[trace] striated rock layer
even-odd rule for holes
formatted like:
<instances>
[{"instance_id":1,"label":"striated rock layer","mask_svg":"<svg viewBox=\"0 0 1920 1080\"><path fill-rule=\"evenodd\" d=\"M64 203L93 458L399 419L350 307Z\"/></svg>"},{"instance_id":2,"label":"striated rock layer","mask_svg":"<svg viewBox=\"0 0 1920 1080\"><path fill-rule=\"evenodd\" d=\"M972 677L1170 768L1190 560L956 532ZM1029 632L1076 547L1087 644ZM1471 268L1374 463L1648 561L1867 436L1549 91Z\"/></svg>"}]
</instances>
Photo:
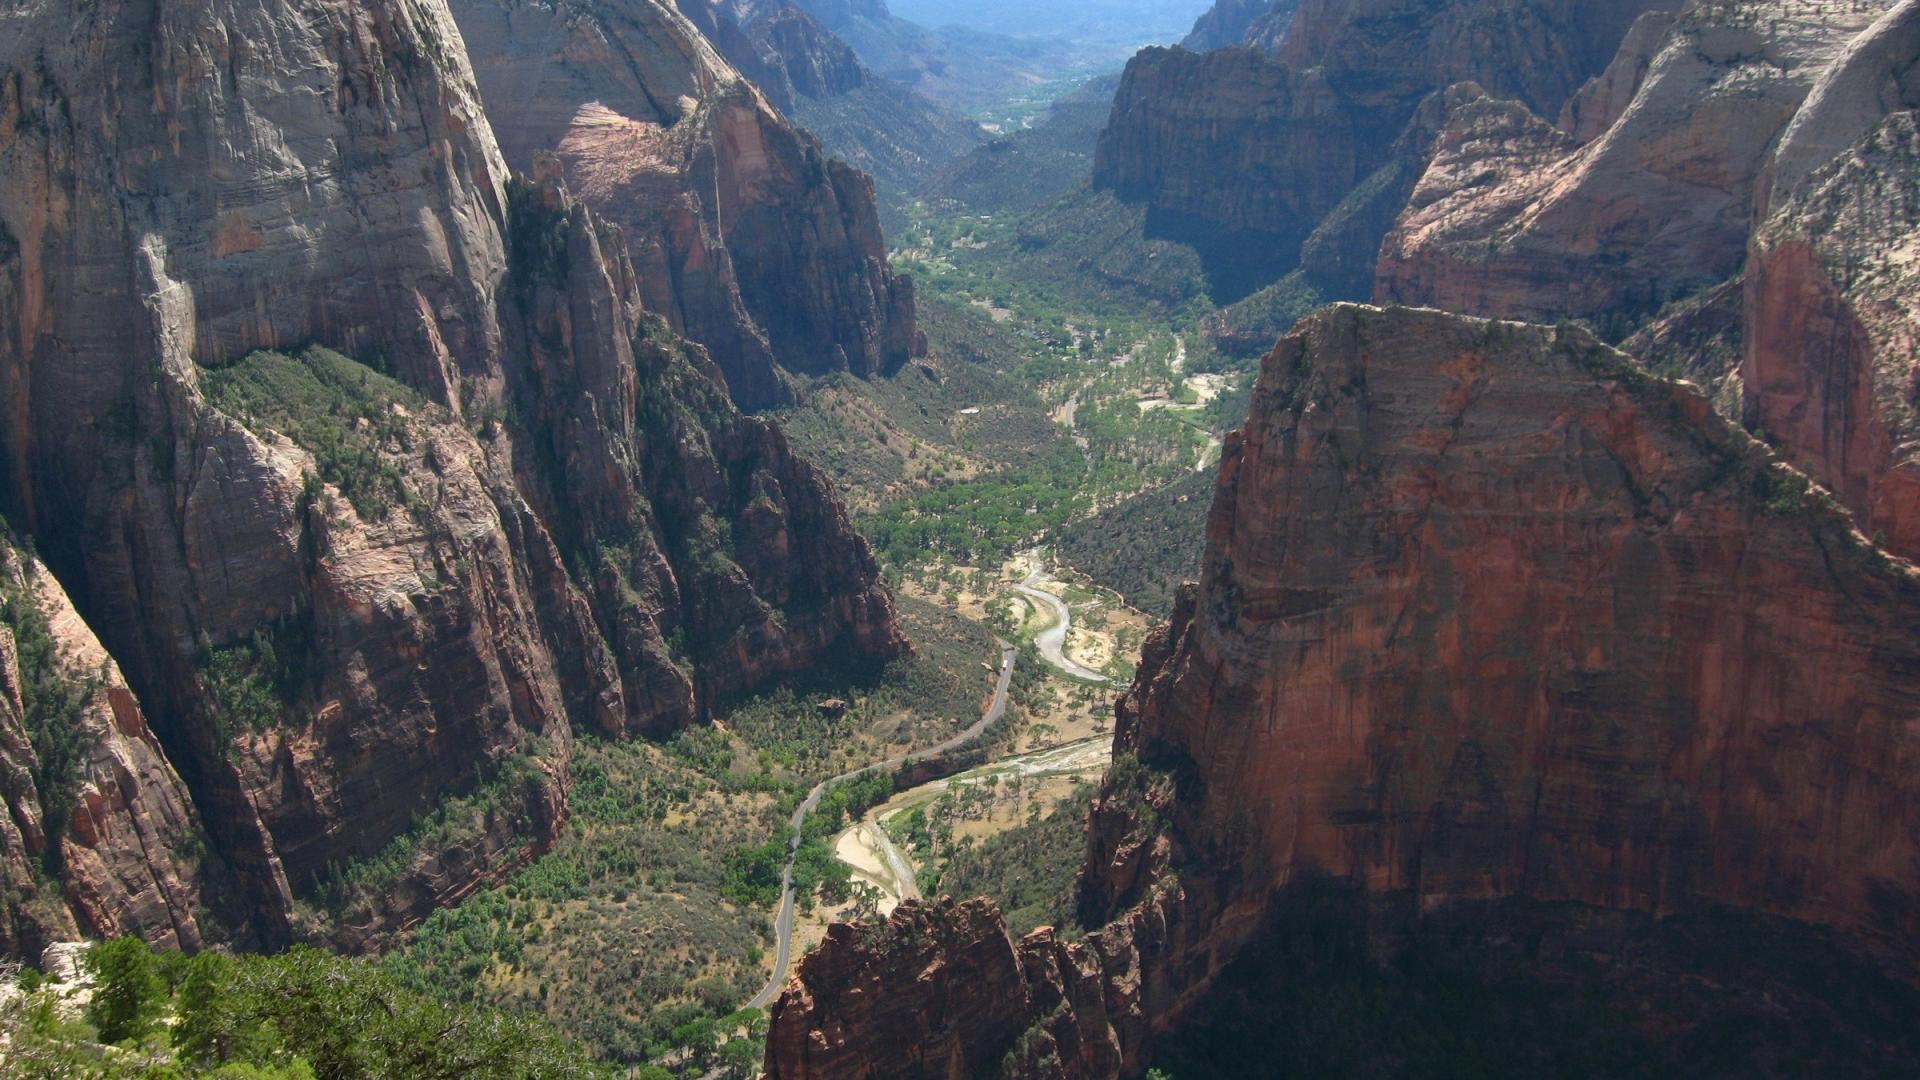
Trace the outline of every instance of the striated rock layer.
<instances>
[{"instance_id":1,"label":"striated rock layer","mask_svg":"<svg viewBox=\"0 0 1920 1080\"><path fill-rule=\"evenodd\" d=\"M1332 884L1424 916L1509 897L1669 916L1727 906L1836 929L1911 965L1920 924L1915 754L1920 754L1920 651L1906 629L1920 612L1920 571L1875 549L1832 502L1684 386L1652 378L1588 334L1415 311L1340 306L1308 318L1265 359L1246 428L1228 440L1209 524L1203 579L1145 648L1137 679L1117 708L1117 760L1091 818L1082 912L1103 928L1068 946L1044 934L1012 946L994 920L971 906L903 909L889 928L845 931L807 960L775 1009L766 1069L774 1077L906 1075L883 1048L921 1024L946 1075L1096 1076L1134 1074L1235 955L1257 940L1264 912L1289 889ZM976 985L1001 1003L940 1027L941 1004L957 985ZM946 942L924 957L901 942ZM1025 1026L1005 1003L1026 1000Z\"/></svg>"},{"instance_id":2,"label":"striated rock layer","mask_svg":"<svg viewBox=\"0 0 1920 1080\"><path fill-rule=\"evenodd\" d=\"M1920 3L1705 4L1640 20L1609 70L1567 104L1556 129L1513 103L1456 86L1431 158L1381 251L1374 289L1376 297L1489 315L1535 318L1586 317L1622 335L1647 322L1630 346L1656 368L1712 385L1722 406L1831 488L1868 531L1905 556L1920 553L1920 477L1912 461L1916 340L1913 238L1920 223L1906 191L1920 172L1913 135L1920 94Z\"/></svg>"},{"instance_id":3,"label":"striated rock layer","mask_svg":"<svg viewBox=\"0 0 1920 1080\"><path fill-rule=\"evenodd\" d=\"M792 126L675 7L654 0L526 5L495 0L453 0L452 9L472 54L475 75L509 166L530 170L536 152L557 152L571 190L592 208L622 227L644 302L676 331L706 346L742 408L759 409L791 398L783 372L881 374L905 362L917 345L911 282L888 269L871 181L855 169L825 156L814 138ZM823 90L851 78L849 53L799 77Z\"/></svg>"},{"instance_id":4,"label":"striated rock layer","mask_svg":"<svg viewBox=\"0 0 1920 1080\"><path fill-rule=\"evenodd\" d=\"M0 954L37 958L48 945L80 935L137 934L159 945L194 949L204 940L199 925L204 903L200 826L185 786L170 765L121 673L44 565L0 540L0 792L8 814L0 820Z\"/></svg>"},{"instance_id":5,"label":"striated rock layer","mask_svg":"<svg viewBox=\"0 0 1920 1080\"><path fill-rule=\"evenodd\" d=\"M1920 558L1920 423L1914 406L1920 366L1920 208L1911 192L1920 179L1920 2L1905 0L1854 41L1820 79L1784 133L1760 185L1765 216L1750 245L1743 278L1743 352L1739 369L1746 422L1828 485L1870 532L1903 556Z\"/></svg>"},{"instance_id":6,"label":"striated rock layer","mask_svg":"<svg viewBox=\"0 0 1920 1080\"><path fill-rule=\"evenodd\" d=\"M454 850L404 849L406 872L367 895L334 895L345 914L334 927L304 928L358 945L496 877L541 849L564 819L571 730L661 730L695 720L715 695L827 657L885 657L903 647L873 563L828 488L768 424L739 415L706 356L645 313L623 239L564 193L552 168L535 184L509 181L450 13L438 0L365 3L228 2L46 6L0 13L0 508L30 535L134 694L180 778L214 853L204 894L232 902L218 937L271 946L292 937L294 896L315 894L339 866L378 851L451 796L486 789ZM143 862L164 882L194 847L191 836L136 850L134 829L100 828L110 864ZM151 901L131 887L86 918L94 927L153 926Z\"/></svg>"},{"instance_id":7,"label":"striated rock layer","mask_svg":"<svg viewBox=\"0 0 1920 1080\"><path fill-rule=\"evenodd\" d=\"M1096 154L1093 184L1151 208L1150 228L1188 239L1215 263L1215 300L1233 300L1291 270L1302 242L1357 189L1375 186L1372 174L1393 162L1395 145L1424 98L1456 82L1471 81L1551 114L1606 65L1636 17L1653 6L1652 0L1576 3L1542 0L1468 0L1415 4L1391 0L1308 0L1301 4L1272 52L1233 47L1199 56L1180 49L1147 49L1130 61ZM1347 240L1370 263L1384 223Z\"/></svg>"}]
</instances>

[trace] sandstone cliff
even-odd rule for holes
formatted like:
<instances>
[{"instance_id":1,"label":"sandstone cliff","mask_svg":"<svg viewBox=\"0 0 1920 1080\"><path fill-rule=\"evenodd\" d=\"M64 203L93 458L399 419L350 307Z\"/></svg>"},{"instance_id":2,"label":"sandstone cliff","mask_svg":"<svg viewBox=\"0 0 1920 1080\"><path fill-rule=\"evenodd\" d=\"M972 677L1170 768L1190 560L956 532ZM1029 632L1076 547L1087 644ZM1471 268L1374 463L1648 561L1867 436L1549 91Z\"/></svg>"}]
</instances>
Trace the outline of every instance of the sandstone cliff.
<instances>
[{"instance_id":1,"label":"sandstone cliff","mask_svg":"<svg viewBox=\"0 0 1920 1080\"><path fill-rule=\"evenodd\" d=\"M1920 657L1904 628L1920 611L1920 571L1875 549L1831 501L1685 387L1652 378L1586 333L1348 305L1309 317L1265 359L1246 429L1228 440L1209 526L1203 579L1145 648L1137 680L1118 705L1116 763L1091 817L1082 911L1099 929L1072 946L1041 936L1013 946L974 908L901 909L887 929L844 932L804 964L774 1011L769 1076L899 1075L877 1040L926 1029L948 1076L990 1061L989 1076L1132 1075L1235 955L1254 941L1276 896L1329 883L1424 917L1510 896L1667 916L1727 906L1834 928L1911 964L1916 937L1915 754L1920 752ZM960 982L1027 1007L1025 1028L1004 1004L943 1028L926 1019ZM925 955L903 953L901 940L946 943Z\"/></svg>"},{"instance_id":2,"label":"sandstone cliff","mask_svg":"<svg viewBox=\"0 0 1920 1080\"><path fill-rule=\"evenodd\" d=\"M1910 457L1915 341L1910 241L1917 223L1900 187L1920 172L1913 148L1920 11L1913 3L1693 5L1676 16L1649 15L1637 24L1612 65L1563 109L1556 131L1520 108L1457 87L1427 167L1380 254L1376 296L1484 314L1540 318L1585 316L1622 335L1661 312L1628 344L1652 366L1715 387L1715 401L1828 485L1869 531L1908 556L1920 550L1920 494Z\"/></svg>"},{"instance_id":3,"label":"sandstone cliff","mask_svg":"<svg viewBox=\"0 0 1920 1080\"><path fill-rule=\"evenodd\" d=\"M787 122L676 8L656 0L529 6L494 0L457 0L451 5L472 57L479 88L509 166L528 171L537 152L556 151L577 197L622 227L645 303L680 333L708 347L741 407L755 409L786 402L790 395L782 371L880 373L903 364L916 345L911 281L894 277L887 266L871 181L845 164L826 158L816 141ZM846 78L844 56L839 71L816 71L820 79Z\"/></svg>"},{"instance_id":4,"label":"sandstone cliff","mask_svg":"<svg viewBox=\"0 0 1920 1080\"><path fill-rule=\"evenodd\" d=\"M203 942L198 919L205 913L200 850L204 836L185 786L171 767L119 670L44 565L0 540L0 791L9 813L0 820L0 878L6 900L0 910L0 954L36 958L51 943L86 935L137 934L156 944L192 949Z\"/></svg>"},{"instance_id":5,"label":"sandstone cliff","mask_svg":"<svg viewBox=\"0 0 1920 1080\"><path fill-rule=\"evenodd\" d=\"M1483 106L1473 106L1442 139L1414 198L1380 251L1375 299L1519 318L1599 317L1605 326L1628 328L1666 303L1713 286L1740 270L1756 206L1756 187L1774 144L1829 64L1892 3L1888 0L1840 4L1756 1L1689 5L1675 17L1652 14L1639 23L1610 68L1565 108L1558 137L1535 131L1470 133ZM1517 96L1484 83L1492 97ZM1557 112L1527 101L1543 117Z\"/></svg>"},{"instance_id":6,"label":"sandstone cliff","mask_svg":"<svg viewBox=\"0 0 1920 1080\"><path fill-rule=\"evenodd\" d=\"M935 104L918 92L870 72L849 47L803 9L786 0L713 0L682 5L681 9L740 73L760 87L780 110L818 138L826 151L872 176L879 191L896 198L918 192L937 171L983 140L986 133L976 124Z\"/></svg>"},{"instance_id":7,"label":"sandstone cliff","mask_svg":"<svg viewBox=\"0 0 1920 1080\"><path fill-rule=\"evenodd\" d=\"M1295 13L1301 5L1299 0L1220 0L1197 18L1189 35L1180 42L1181 47L1194 52L1205 52L1237 44L1246 44L1256 48L1275 47L1283 39Z\"/></svg>"},{"instance_id":8,"label":"sandstone cliff","mask_svg":"<svg viewBox=\"0 0 1920 1080\"><path fill-rule=\"evenodd\" d=\"M454 22L443 3L229 3L44 7L0 12L0 339L0 508L30 535L135 692L211 841L216 888L236 914L219 936L272 946L294 934L294 897L314 895L341 864L382 849L451 795L475 793L472 827L449 851L401 847L402 877L367 895L340 894L342 943L363 943L536 853L564 820L570 733L576 725L616 734L688 723L716 693L825 656L887 656L902 646L871 560L824 483L767 424L739 416L703 354L645 315L623 240L546 178L510 185ZM143 863L167 881L192 848L171 838L149 851L109 822L110 866ZM95 925L150 925L151 901L128 885L129 900L107 899Z\"/></svg>"},{"instance_id":9,"label":"sandstone cliff","mask_svg":"<svg viewBox=\"0 0 1920 1080\"><path fill-rule=\"evenodd\" d=\"M1910 193L1920 173L1920 3L1905 0L1858 38L1821 78L1787 129L1761 181L1762 222L1749 248L1743 281L1743 357L1739 369L1747 423L1831 487L1867 530L1904 556L1920 556L1920 443L1914 403L1920 368L1920 305L1916 304L1915 260L1920 259L1920 209Z\"/></svg>"},{"instance_id":10,"label":"sandstone cliff","mask_svg":"<svg viewBox=\"0 0 1920 1080\"><path fill-rule=\"evenodd\" d=\"M1651 0L1575 4L1542 0L1472 1L1409 5L1383 0L1307 0L1271 54L1236 47L1198 56L1182 50L1148 49L1130 61L1096 154L1093 184L1150 207L1149 230L1189 241L1211 264L1216 300L1236 300L1296 266L1300 245L1334 210L1385 165L1424 98L1457 82L1468 80L1552 114L1608 63L1635 18L1652 6ZM1383 226L1370 224L1365 234L1345 239L1366 261L1374 258Z\"/></svg>"}]
</instances>

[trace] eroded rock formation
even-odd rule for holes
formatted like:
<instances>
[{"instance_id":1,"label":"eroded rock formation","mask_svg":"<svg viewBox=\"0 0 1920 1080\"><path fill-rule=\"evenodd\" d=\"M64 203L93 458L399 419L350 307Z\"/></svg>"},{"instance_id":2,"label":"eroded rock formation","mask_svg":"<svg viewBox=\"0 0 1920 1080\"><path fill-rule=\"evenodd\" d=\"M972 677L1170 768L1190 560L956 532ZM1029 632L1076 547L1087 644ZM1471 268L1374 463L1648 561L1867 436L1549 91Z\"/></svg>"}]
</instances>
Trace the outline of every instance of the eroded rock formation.
<instances>
[{"instance_id":1,"label":"eroded rock formation","mask_svg":"<svg viewBox=\"0 0 1920 1080\"><path fill-rule=\"evenodd\" d=\"M1609 61L1635 18L1654 4L1649 0L1581 4L1524 0L1407 4L1381 0L1309 0L1301 5L1272 51L1232 48L1197 56L1184 50L1148 49L1130 62L1096 155L1094 185L1151 207L1149 229L1189 240L1216 265L1215 299L1235 299L1293 269L1302 240L1391 159L1393 149L1424 98L1457 82L1471 81L1551 115ZM1379 250L1376 226L1350 241L1368 261Z\"/></svg>"},{"instance_id":2,"label":"eroded rock formation","mask_svg":"<svg viewBox=\"0 0 1920 1080\"><path fill-rule=\"evenodd\" d=\"M28 533L121 670L149 720L211 840L216 889L237 912L222 936L272 946L303 930L358 945L500 875L538 851L564 820L571 730L656 731L692 721L715 694L827 656L884 657L903 647L872 561L825 484L768 424L739 415L705 355L647 314L620 234L566 196L555 170L512 184L445 4L232 2L43 7L0 15L0 355L0 507ZM333 927L294 927L292 898L322 889L338 865L378 851L450 797L472 793L462 837L452 849L406 849L401 879L334 897L344 912ZM164 881L187 848L134 850L128 830L103 827L118 860L144 861ZM147 927L151 901L130 887L89 922Z\"/></svg>"},{"instance_id":3,"label":"eroded rock formation","mask_svg":"<svg viewBox=\"0 0 1920 1080\"><path fill-rule=\"evenodd\" d=\"M1920 379L1920 207L1911 194L1920 170L1920 2L1906 0L1860 36L1821 78L1784 134L1761 184L1765 217L1751 244L1743 278L1743 358L1738 370L1747 422L1833 489L1868 531L1908 558L1920 555L1920 452L1916 443L1916 379Z\"/></svg>"},{"instance_id":4,"label":"eroded rock formation","mask_svg":"<svg viewBox=\"0 0 1920 1080\"><path fill-rule=\"evenodd\" d=\"M457 0L451 5L473 58L474 73L509 166L525 172L538 152L557 152L571 190L597 212L621 226L647 308L664 316L674 330L704 345L723 371L736 402L748 410L784 403L791 396L782 371L880 373L902 364L917 346L911 280L893 276L887 265L871 180L843 163L827 158L815 140L786 121L676 8L656 0L530 6L491 0Z\"/></svg>"},{"instance_id":5,"label":"eroded rock formation","mask_svg":"<svg viewBox=\"0 0 1920 1080\"><path fill-rule=\"evenodd\" d=\"M198 920L204 915L201 828L186 788L168 761L119 670L44 565L0 540L0 789L8 814L0 820L0 878L6 900L0 910L0 954L37 958L46 946L84 933L96 936L137 934L156 944L191 949L203 942Z\"/></svg>"},{"instance_id":6,"label":"eroded rock formation","mask_svg":"<svg viewBox=\"0 0 1920 1080\"><path fill-rule=\"evenodd\" d=\"M1689 5L1675 17L1651 14L1640 22L1607 72L1564 109L1560 139L1524 130L1480 140L1462 132L1441 139L1432 167L1381 252L1375 299L1519 318L1599 317L1608 322L1647 316L1664 304L1713 286L1740 270L1755 209L1757 184L1775 142L1824 70L1890 4L1884 0L1842 4L1797 1ZM1469 130L1477 120L1472 110L1452 126ZM1514 96L1487 84L1492 97Z\"/></svg>"},{"instance_id":7,"label":"eroded rock formation","mask_svg":"<svg viewBox=\"0 0 1920 1080\"><path fill-rule=\"evenodd\" d=\"M1276 896L1328 883L1421 916L1513 896L1665 916L1725 906L1836 928L1910 965L1920 909L1914 758L1920 751L1920 652L1905 629L1920 612L1920 572L1874 547L1833 502L1685 386L1655 379L1584 331L1473 320L1436 312L1337 306L1303 321L1264 361L1246 430L1228 439L1209 525L1203 579L1146 646L1136 680L1117 708L1117 763L1091 816L1082 910L1099 929L1072 946L1042 936L1015 945L976 907L903 909L888 928L844 932L804 964L773 1013L769 1076L898 1075L882 1040L932 1015L952 982L972 981L1005 1002L1029 1001L1026 1027L995 1009L933 1035L946 1060L1009 1076L1130 1076L1259 928ZM928 954L904 953L902 940L935 943Z\"/></svg>"}]
</instances>

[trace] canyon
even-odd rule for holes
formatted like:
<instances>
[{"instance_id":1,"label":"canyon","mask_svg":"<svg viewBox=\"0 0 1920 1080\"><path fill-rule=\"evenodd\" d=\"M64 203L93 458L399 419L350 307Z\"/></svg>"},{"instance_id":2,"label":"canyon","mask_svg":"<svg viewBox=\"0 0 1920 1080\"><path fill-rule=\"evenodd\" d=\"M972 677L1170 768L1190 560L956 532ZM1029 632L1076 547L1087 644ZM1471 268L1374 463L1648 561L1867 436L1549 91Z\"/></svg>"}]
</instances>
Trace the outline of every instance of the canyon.
<instances>
[{"instance_id":1,"label":"canyon","mask_svg":"<svg viewBox=\"0 0 1920 1080\"><path fill-rule=\"evenodd\" d=\"M917 26L875 0L249 0L47 3L0 10L0 957L37 958L56 943L131 936L183 954L338 952L449 1009L480 1003L556 1026L601 1068L777 1078L1538 1073L1902 1075L1920 1055L1908 1018L1920 1004L1920 502L1920 0L1218 0L1179 45L1151 45L1103 74L1053 39ZM1100 784L1043 796L992 777L1001 822L934 777L1014 753L1107 746ZM905 787L924 788L874 842L914 887L878 906L823 841ZM1102 643L1087 667L1061 653L1069 627Z\"/></svg>"},{"instance_id":2,"label":"canyon","mask_svg":"<svg viewBox=\"0 0 1920 1080\"><path fill-rule=\"evenodd\" d=\"M716 694L810 666L822 654L883 659L905 648L875 566L828 486L770 424L737 411L720 366L646 308L628 237L566 191L566 160L532 146L531 124L502 128L532 173L511 177L445 5L323 5L308 19L273 4L102 6L68 18L10 12L0 78L0 386L9 418L0 450L6 516L29 535L110 662L114 725L92 704L95 751L130 762L117 788L96 767L75 779L98 810L96 887L68 893L83 928L169 931L156 897L222 896L221 919L171 917L178 939L272 946L306 935L361 949L541 852L565 820L571 733L667 731L696 721ZM332 864L375 853L450 796L483 787L498 797L455 847L415 851L400 878L351 899L337 919L311 926L295 909ZM745 89L697 84L721 67L704 59L677 69L745 134L787 139L794 169L819 156ZM910 327L910 294L886 283L874 234L855 246L853 292L893 314L894 340ZM861 365L884 363L883 332L873 322L840 327ZM865 193L856 176L813 171L798 200ZM345 429L279 415L293 395L330 400ZM101 65L154 74L132 92L95 77ZM18 939L29 951L60 923L37 918ZM849 310L831 296L806 330ZM22 850L46 845L24 821ZM858 242L859 214L835 237ZM764 172L755 191L793 178Z\"/></svg>"},{"instance_id":3,"label":"canyon","mask_svg":"<svg viewBox=\"0 0 1920 1080\"><path fill-rule=\"evenodd\" d=\"M1090 931L1076 943L1044 930L1015 943L985 903L903 904L888 921L830 935L774 1008L766 1071L775 1077L921 1075L1094 1076L1137 1073L1286 896L1328 885L1413 919L1509 898L1674 916L1731 906L1842 929L1911 964L1915 932L1912 761L1916 746L1915 658L1899 628L1920 598L1914 567L1874 547L1839 507L1687 387L1654 378L1585 332L1345 305L1309 317L1265 359L1247 427L1228 441L1208 525L1203 577L1147 646L1138 676L1118 707L1116 762L1091 817L1081 903Z\"/></svg>"}]
</instances>

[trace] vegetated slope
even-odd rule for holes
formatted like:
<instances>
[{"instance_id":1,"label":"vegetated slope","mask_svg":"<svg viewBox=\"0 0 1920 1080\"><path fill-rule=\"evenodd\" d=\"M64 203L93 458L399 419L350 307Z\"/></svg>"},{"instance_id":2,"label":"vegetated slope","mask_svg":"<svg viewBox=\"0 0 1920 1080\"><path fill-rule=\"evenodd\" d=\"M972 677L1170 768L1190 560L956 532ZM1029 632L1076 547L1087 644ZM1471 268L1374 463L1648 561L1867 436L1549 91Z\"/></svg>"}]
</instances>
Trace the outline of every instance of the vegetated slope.
<instances>
[{"instance_id":1,"label":"vegetated slope","mask_svg":"<svg viewBox=\"0 0 1920 1080\"><path fill-rule=\"evenodd\" d=\"M450 1003L474 1002L542 1014L601 1060L632 1065L681 1054L705 1055L734 1028L726 1020L766 979L781 868L788 853L788 820L810 787L822 778L940 741L977 719L989 681L981 665L999 654L990 632L949 612L903 597L900 617L917 648L878 671L848 672L829 664L777 688L718 705L718 726L686 729L665 742L582 740L575 752L569 826L547 852L500 884L425 919L385 961L404 985ZM817 839L803 848L795 874L802 911L839 906L848 899L846 871ZM830 798L809 822L824 837L846 823Z\"/></svg>"},{"instance_id":2,"label":"vegetated slope","mask_svg":"<svg viewBox=\"0 0 1920 1080\"><path fill-rule=\"evenodd\" d=\"M91 833L74 817L67 834L100 848L129 888L76 896L88 926L272 948L304 934L362 948L536 856L564 822L573 732L669 732L700 719L722 691L746 689L834 657L879 663L904 647L876 568L827 484L768 423L740 415L707 355L644 312L625 244L547 171L536 181L510 180L444 4L312 4L297 13L275 0L27 8L0 15L0 86L10 87L0 152L0 321L21 331L0 341L0 507L37 549L130 691L111 700L123 734L148 719L157 746L192 798L186 819L111 808L141 785L121 780ZM455 831L437 833L328 917L301 908L339 868L382 851L454 798L472 796ZM196 862L214 906L165 884ZM215 55L228 80L198 78Z\"/></svg>"},{"instance_id":3,"label":"vegetated slope","mask_svg":"<svg viewBox=\"0 0 1920 1080\"><path fill-rule=\"evenodd\" d=\"M1267 1008L1265 993L1401 995L1416 1017L1453 1001L1512 1020L1513 1040L1493 1041L1478 1021L1431 1046L1410 1030L1377 1045L1378 1012L1323 1009L1334 1033L1299 1049L1306 1060L1448 1063L1491 1052L1488 1068L1620 1067L1593 1048L1595 1031L1554 1021L1600 1000L1619 1004L1613 1034L1638 1062L1743 1071L1802 1051L1833 1069L1893 1072L1911 1051L1890 1018L1911 1003L1913 838L1909 771L1884 765L1912 754L1920 715L1906 612L1920 602L1920 572L1874 547L1835 503L1685 387L1655 379L1586 332L1345 306L1306 319L1265 361L1245 434L1229 441L1210 518L1202 581L1146 649L1136 682L1117 708L1119 752L1091 817L1080 913L1091 931L1079 945L1036 934L1016 944L988 905L905 905L888 924L828 938L775 1009L766 1069L775 1077L833 1075L853 1062L895 1062L903 1030L922 1032L916 1053L992 1076L1096 1076L1143 1071L1185 1019L1198 1024L1181 1060L1201 1067ZM1783 979L1782 999L1808 1004L1759 1026L1742 971ZM1835 987L1873 987L1868 1005L1839 1022L1818 1002ZM1319 941L1300 963L1225 976L1233 959L1284 956ZM1365 953L1398 957L1399 973L1347 966ZM835 1016L835 1041L809 1041L824 1014ZM1632 963L1559 960L1593 951Z\"/></svg>"},{"instance_id":4,"label":"vegetated slope","mask_svg":"<svg viewBox=\"0 0 1920 1080\"><path fill-rule=\"evenodd\" d=\"M830 378L813 382L801 391L799 405L778 415L797 448L832 476L857 512L868 512L929 486L1017 466L1052 453L1064 437L1049 418L1046 406L1017 373L1023 357L1008 332L977 312L936 298L921 301L922 323L929 342L928 354L886 379Z\"/></svg>"},{"instance_id":5,"label":"vegetated slope","mask_svg":"<svg viewBox=\"0 0 1920 1080\"><path fill-rule=\"evenodd\" d=\"M1181 583L1198 579L1206 510L1214 484L1211 474L1197 473L1128 500L1062 528L1055 536L1055 548L1060 558L1091 578L1123 595L1128 605L1161 619L1169 615Z\"/></svg>"},{"instance_id":6,"label":"vegetated slope","mask_svg":"<svg viewBox=\"0 0 1920 1080\"><path fill-rule=\"evenodd\" d=\"M1030 126L994 137L951 162L922 189L923 196L938 207L953 203L960 209L983 213L1038 211L1087 182L1091 175L1094 147L1110 113L1118 76L1102 76L1091 79L1053 102Z\"/></svg>"}]
</instances>

